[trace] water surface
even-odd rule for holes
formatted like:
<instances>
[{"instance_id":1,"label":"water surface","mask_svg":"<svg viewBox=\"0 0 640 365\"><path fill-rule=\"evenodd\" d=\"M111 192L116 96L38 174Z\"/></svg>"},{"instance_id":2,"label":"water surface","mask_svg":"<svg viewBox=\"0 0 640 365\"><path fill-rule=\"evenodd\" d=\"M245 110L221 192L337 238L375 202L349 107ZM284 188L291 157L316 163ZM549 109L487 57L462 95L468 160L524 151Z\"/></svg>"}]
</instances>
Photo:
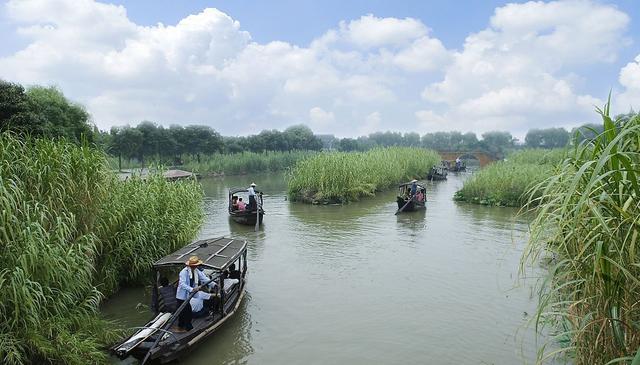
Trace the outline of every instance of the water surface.
<instances>
[{"instance_id":1,"label":"water surface","mask_svg":"<svg viewBox=\"0 0 640 365\"><path fill-rule=\"evenodd\" d=\"M249 240L249 267L247 295L238 312L215 334L184 359L185 364L465 364L514 364L531 363L535 357L532 329L522 328L535 307L529 284L517 283L517 272L527 226L526 218L515 218L515 209L482 207L452 201L453 193L461 187L464 175L450 175L448 181L427 183L427 211L395 215L395 191L380 193L376 197L343 206L311 206L287 201L283 175L269 175L204 179L206 219L199 238L225 235ZM247 185L253 181L265 192L265 224L258 232L230 221L226 214L227 188ZM136 311L136 303L148 303L148 296L142 288L123 290L104 306L104 313L131 326L143 324L150 314Z\"/></svg>"}]
</instances>

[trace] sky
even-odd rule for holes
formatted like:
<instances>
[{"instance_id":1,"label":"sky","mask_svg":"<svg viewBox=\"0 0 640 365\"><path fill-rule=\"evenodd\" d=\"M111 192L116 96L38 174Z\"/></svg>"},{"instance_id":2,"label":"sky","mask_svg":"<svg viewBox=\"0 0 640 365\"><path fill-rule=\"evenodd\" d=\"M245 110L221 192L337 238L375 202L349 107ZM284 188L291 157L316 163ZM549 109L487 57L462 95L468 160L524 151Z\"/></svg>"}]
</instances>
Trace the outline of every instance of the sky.
<instances>
[{"instance_id":1,"label":"sky","mask_svg":"<svg viewBox=\"0 0 640 365\"><path fill-rule=\"evenodd\" d=\"M0 78L25 85L51 85L59 87L69 98L85 106L100 130L147 120L166 125L205 124L225 135L252 135L264 129L282 129L295 124L307 124L317 133L348 137L389 130L402 132L471 131L479 134L493 130L507 130L522 139L529 128L568 127L599 121L594 107L603 105L611 91L614 113L640 109L640 8L635 0L604 1L586 0L511 2L497 1L392 1L370 0L341 1L137 0L5 0L0 3Z\"/></svg>"}]
</instances>

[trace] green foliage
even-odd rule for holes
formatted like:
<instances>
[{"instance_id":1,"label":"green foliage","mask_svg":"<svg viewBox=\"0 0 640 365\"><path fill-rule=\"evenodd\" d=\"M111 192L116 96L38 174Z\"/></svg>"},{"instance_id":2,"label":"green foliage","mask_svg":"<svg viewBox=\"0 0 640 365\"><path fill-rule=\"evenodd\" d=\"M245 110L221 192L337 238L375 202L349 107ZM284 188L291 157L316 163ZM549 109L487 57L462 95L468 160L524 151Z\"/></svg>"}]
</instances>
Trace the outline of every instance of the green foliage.
<instances>
[{"instance_id":1,"label":"green foliage","mask_svg":"<svg viewBox=\"0 0 640 365\"><path fill-rule=\"evenodd\" d=\"M3 364L53 363L68 364L106 363L106 357L101 346L112 341L117 334L112 324L100 319L97 310L103 295L112 293L119 283L135 281L148 269L148 260L159 256L186 242L194 235L202 217L200 189L193 183L172 184L156 177L144 182L137 180L122 182L110 173L102 153L88 147L44 139L20 140L4 132L0 137L0 291L0 358Z\"/></svg>"},{"instance_id":2,"label":"green foliage","mask_svg":"<svg viewBox=\"0 0 640 365\"><path fill-rule=\"evenodd\" d=\"M568 144L570 137L569 133L563 128L549 128L545 129L530 129L526 135L525 140L526 146L532 148L560 148L564 147Z\"/></svg>"},{"instance_id":3,"label":"green foliage","mask_svg":"<svg viewBox=\"0 0 640 365\"><path fill-rule=\"evenodd\" d=\"M299 161L293 169L288 173L288 194L292 200L298 200L311 203L326 202L347 202L356 200L364 196L373 196L376 192L393 186L399 182L426 176L431 167L439 163L440 157L433 151L420 148L396 147L378 148L365 152L331 152L321 153L317 156Z\"/></svg>"},{"instance_id":4,"label":"green foliage","mask_svg":"<svg viewBox=\"0 0 640 365\"><path fill-rule=\"evenodd\" d=\"M76 143L80 143L84 141L93 142L94 136L93 126L89 123L89 116L83 107L70 101L56 87L46 87L35 86L30 88L25 92L22 86L0 80L0 130L9 130L24 135L29 135L34 137L63 138Z\"/></svg>"},{"instance_id":5,"label":"green foliage","mask_svg":"<svg viewBox=\"0 0 640 365\"><path fill-rule=\"evenodd\" d=\"M185 158L184 168L190 171L202 174L216 174L237 175L251 173L280 171L292 167L299 161L317 154L317 152L311 151L292 151L290 152L269 152L261 153L245 152L233 154L219 154L209 155L201 157L200 162L192 158Z\"/></svg>"},{"instance_id":6,"label":"green foliage","mask_svg":"<svg viewBox=\"0 0 640 365\"><path fill-rule=\"evenodd\" d=\"M608 103L603 110L599 110L603 120L602 133L579 144L563 162L557 173L533 188L535 193L528 198L531 205L538 206L530 240L522 260L523 269L528 263L537 263L542 258L551 258L551 269L541 282L539 305L535 319L537 326L549 326L552 331L551 341L565 340L560 351L572 357L575 364L635 363L640 342L640 313L637 308L640 298L640 191L640 116L624 121L610 119ZM546 344L540 350L539 363L543 362L557 351L549 351Z\"/></svg>"},{"instance_id":7,"label":"green foliage","mask_svg":"<svg viewBox=\"0 0 640 365\"><path fill-rule=\"evenodd\" d=\"M462 189L455 193L454 199L484 205L522 207L527 201L527 193L531 186L541 182L554 172L554 168L562 159L565 150L560 149L552 150L531 149L517 152L512 154L504 161L499 161L488 165L464 182Z\"/></svg>"}]
</instances>

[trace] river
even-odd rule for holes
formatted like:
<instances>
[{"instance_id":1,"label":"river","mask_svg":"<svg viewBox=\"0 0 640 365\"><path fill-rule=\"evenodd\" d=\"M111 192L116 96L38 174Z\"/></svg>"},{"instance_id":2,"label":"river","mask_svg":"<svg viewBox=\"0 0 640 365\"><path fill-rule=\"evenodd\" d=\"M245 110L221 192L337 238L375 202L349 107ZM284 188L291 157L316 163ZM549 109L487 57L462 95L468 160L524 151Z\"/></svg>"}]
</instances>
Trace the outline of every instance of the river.
<instances>
[{"instance_id":1,"label":"river","mask_svg":"<svg viewBox=\"0 0 640 365\"><path fill-rule=\"evenodd\" d=\"M511 208L493 208L453 202L452 197L466 176L449 174L448 181L427 183L427 212L403 213L396 216L395 191L379 193L376 197L341 206L311 206L287 201L283 174L203 179L206 218L199 238L225 235L249 240L249 268L247 294L237 314L212 336L184 359L185 364L460 364L530 364L536 356L533 329L525 326L535 308L532 284L517 281L519 260L525 242L528 221ZM250 227L241 226L229 220L226 213L227 188L235 186L246 186L254 180L265 193L265 223L257 233ZM135 307L150 302L144 288L129 288L122 291L103 306L104 315L130 326L142 325L150 315Z\"/></svg>"}]
</instances>

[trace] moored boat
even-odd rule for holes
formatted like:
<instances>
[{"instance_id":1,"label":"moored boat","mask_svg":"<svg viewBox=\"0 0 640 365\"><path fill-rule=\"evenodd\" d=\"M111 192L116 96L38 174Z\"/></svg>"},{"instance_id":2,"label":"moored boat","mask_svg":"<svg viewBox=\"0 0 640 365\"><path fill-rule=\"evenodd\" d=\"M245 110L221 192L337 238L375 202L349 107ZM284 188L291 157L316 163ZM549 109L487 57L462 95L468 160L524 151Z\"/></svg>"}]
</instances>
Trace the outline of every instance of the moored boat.
<instances>
[{"instance_id":1,"label":"moored boat","mask_svg":"<svg viewBox=\"0 0 640 365\"><path fill-rule=\"evenodd\" d=\"M155 313L154 317L143 326L136 329L132 336L112 347L112 352L122 359L131 356L145 363L167 363L177 359L209 336L237 311L245 292L247 265L247 243L243 240L221 237L194 242L159 260L153 264L154 276L151 307ZM185 332L172 327L178 322L178 317L183 310L190 310L190 300L197 292L191 293L181 306L176 308L177 279L168 285L166 277L174 275L185 266L185 260L194 255L203 259L200 267L210 280L197 287L201 289L213 285L212 295L216 304L209 308L204 317L192 319L193 329ZM165 285L160 287L163 280Z\"/></svg>"},{"instance_id":2,"label":"moored boat","mask_svg":"<svg viewBox=\"0 0 640 365\"><path fill-rule=\"evenodd\" d=\"M411 212L427 208L426 207L426 188L420 183L416 182L417 187L415 196L412 196L411 191L412 182L404 183L399 185L399 192L396 200L398 207L398 212Z\"/></svg>"},{"instance_id":3,"label":"moored boat","mask_svg":"<svg viewBox=\"0 0 640 365\"><path fill-rule=\"evenodd\" d=\"M262 224L265 212L263 208L263 195L261 191L256 190L256 206L246 205L245 209L238 209L234 204L234 197L239 199L240 198L239 194L249 194L247 188L230 188L228 196L228 212L231 219L238 223L246 225L256 225L257 220L259 219L259 223ZM244 197L248 201L248 195Z\"/></svg>"}]
</instances>

